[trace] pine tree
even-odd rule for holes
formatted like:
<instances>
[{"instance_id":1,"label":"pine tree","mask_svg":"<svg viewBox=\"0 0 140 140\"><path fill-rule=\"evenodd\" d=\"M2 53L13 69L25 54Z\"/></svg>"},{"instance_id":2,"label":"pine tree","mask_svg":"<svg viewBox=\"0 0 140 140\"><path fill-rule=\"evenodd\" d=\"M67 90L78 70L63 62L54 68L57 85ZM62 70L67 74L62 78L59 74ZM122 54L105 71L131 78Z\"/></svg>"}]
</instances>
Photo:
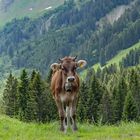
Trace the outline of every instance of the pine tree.
<instances>
[{"instance_id":1,"label":"pine tree","mask_svg":"<svg viewBox=\"0 0 140 140\"><path fill-rule=\"evenodd\" d=\"M140 117L140 76L138 72L136 70L132 69L130 73L130 75L129 86L135 101L138 108L138 113Z\"/></svg>"},{"instance_id":2,"label":"pine tree","mask_svg":"<svg viewBox=\"0 0 140 140\"><path fill-rule=\"evenodd\" d=\"M101 48L99 59L99 61L102 67L103 66L104 66L106 62L105 49Z\"/></svg>"},{"instance_id":3,"label":"pine tree","mask_svg":"<svg viewBox=\"0 0 140 140\"><path fill-rule=\"evenodd\" d=\"M37 108L36 97L35 92L33 88L33 82L37 73L35 72L37 71L33 70L31 76L29 83L29 97L27 101L27 113L26 120L29 121L36 121L37 119L37 114L36 110Z\"/></svg>"},{"instance_id":4,"label":"pine tree","mask_svg":"<svg viewBox=\"0 0 140 140\"><path fill-rule=\"evenodd\" d=\"M129 121L136 120L138 116L137 117L138 113L137 107L131 92L129 91L125 99L125 102L123 110L123 119Z\"/></svg>"},{"instance_id":5,"label":"pine tree","mask_svg":"<svg viewBox=\"0 0 140 140\"><path fill-rule=\"evenodd\" d=\"M88 103L88 99L89 101L88 96L89 98L88 91L88 87L85 82L82 82L80 89L79 97L78 106L77 110L79 119L81 122L86 121L87 121L87 117Z\"/></svg>"},{"instance_id":6,"label":"pine tree","mask_svg":"<svg viewBox=\"0 0 140 140\"><path fill-rule=\"evenodd\" d=\"M98 67L96 72L96 76L97 78L101 78L101 69L102 68Z\"/></svg>"},{"instance_id":7,"label":"pine tree","mask_svg":"<svg viewBox=\"0 0 140 140\"><path fill-rule=\"evenodd\" d=\"M45 88L45 87L42 80L41 81L41 77L39 73L37 73L33 81L32 86L32 92L34 93L36 104L36 112L35 110L36 114L36 118L37 120L35 121L41 122L45 120L44 116L43 116L45 112L46 104Z\"/></svg>"},{"instance_id":8,"label":"pine tree","mask_svg":"<svg viewBox=\"0 0 140 140\"><path fill-rule=\"evenodd\" d=\"M52 70L49 70L47 77L47 83L50 83L53 72Z\"/></svg>"},{"instance_id":9,"label":"pine tree","mask_svg":"<svg viewBox=\"0 0 140 140\"><path fill-rule=\"evenodd\" d=\"M109 92L105 86L103 89L103 95L101 100L100 109L100 116L102 123L113 123L114 119L113 112L113 104L111 94L110 96Z\"/></svg>"},{"instance_id":10,"label":"pine tree","mask_svg":"<svg viewBox=\"0 0 140 140\"><path fill-rule=\"evenodd\" d=\"M128 90L127 89L127 85L123 77L121 77L119 81L119 82L118 86L115 87L113 92L114 102L114 118L115 122L117 122L121 120L122 118L123 107L124 105L125 95L126 95Z\"/></svg>"},{"instance_id":11,"label":"pine tree","mask_svg":"<svg viewBox=\"0 0 140 140\"><path fill-rule=\"evenodd\" d=\"M91 81L91 77L95 72L93 68L89 68L88 67L86 76L85 81L88 82L88 85Z\"/></svg>"},{"instance_id":12,"label":"pine tree","mask_svg":"<svg viewBox=\"0 0 140 140\"><path fill-rule=\"evenodd\" d=\"M31 81L32 82L33 81L35 77L37 72L34 70L33 70L31 74L30 82Z\"/></svg>"},{"instance_id":13,"label":"pine tree","mask_svg":"<svg viewBox=\"0 0 140 140\"><path fill-rule=\"evenodd\" d=\"M55 102L50 91L50 87L49 83L45 83L46 87L45 85L45 90L44 95L43 95L45 100L43 101L45 102L44 107L43 119L44 118L43 120L45 123L45 121L49 122L48 121L56 120L58 118L57 109Z\"/></svg>"},{"instance_id":14,"label":"pine tree","mask_svg":"<svg viewBox=\"0 0 140 140\"><path fill-rule=\"evenodd\" d=\"M17 116L18 112L18 105L17 98L18 100L17 87L18 83L16 78L13 77L11 73L10 74L6 82L6 85L4 91L3 96L5 111L6 114L12 117Z\"/></svg>"},{"instance_id":15,"label":"pine tree","mask_svg":"<svg viewBox=\"0 0 140 140\"><path fill-rule=\"evenodd\" d=\"M102 96L102 87L99 82L97 78L96 79L95 75L93 75L90 86L89 91L89 96L88 100L89 99L88 103L88 107L87 116L90 122L91 121L97 123L99 118L99 106Z\"/></svg>"},{"instance_id":16,"label":"pine tree","mask_svg":"<svg viewBox=\"0 0 140 140\"><path fill-rule=\"evenodd\" d=\"M28 117L26 116L28 116L27 107L27 102L29 98L29 81L27 73L25 69L22 71L22 73L20 77L20 81L18 89L19 95L19 118L22 120L26 121Z\"/></svg>"}]
</instances>

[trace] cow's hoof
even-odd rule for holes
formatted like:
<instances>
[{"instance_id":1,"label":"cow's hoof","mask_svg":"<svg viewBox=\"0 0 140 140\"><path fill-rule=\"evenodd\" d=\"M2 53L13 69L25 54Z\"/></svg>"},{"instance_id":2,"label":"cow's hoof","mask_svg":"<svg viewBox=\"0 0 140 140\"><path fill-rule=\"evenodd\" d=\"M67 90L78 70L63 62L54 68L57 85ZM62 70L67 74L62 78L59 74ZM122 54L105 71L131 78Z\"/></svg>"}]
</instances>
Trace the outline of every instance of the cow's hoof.
<instances>
[{"instance_id":1,"label":"cow's hoof","mask_svg":"<svg viewBox=\"0 0 140 140\"><path fill-rule=\"evenodd\" d=\"M65 131L64 127L60 127L60 131L62 132L66 132Z\"/></svg>"},{"instance_id":2,"label":"cow's hoof","mask_svg":"<svg viewBox=\"0 0 140 140\"><path fill-rule=\"evenodd\" d=\"M78 128L74 128L73 130L74 132L78 131Z\"/></svg>"},{"instance_id":3,"label":"cow's hoof","mask_svg":"<svg viewBox=\"0 0 140 140\"><path fill-rule=\"evenodd\" d=\"M79 129L76 127L74 127L73 130L75 132Z\"/></svg>"}]
</instances>

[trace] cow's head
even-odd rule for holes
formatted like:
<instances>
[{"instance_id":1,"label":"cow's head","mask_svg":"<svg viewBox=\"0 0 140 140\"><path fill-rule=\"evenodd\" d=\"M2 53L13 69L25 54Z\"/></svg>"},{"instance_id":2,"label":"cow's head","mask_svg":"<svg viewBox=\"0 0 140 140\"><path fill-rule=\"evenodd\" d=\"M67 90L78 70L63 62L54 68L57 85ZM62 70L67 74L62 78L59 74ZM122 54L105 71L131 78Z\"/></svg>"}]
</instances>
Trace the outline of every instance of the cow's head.
<instances>
[{"instance_id":1,"label":"cow's head","mask_svg":"<svg viewBox=\"0 0 140 140\"><path fill-rule=\"evenodd\" d=\"M84 60L80 60L76 62L76 57L64 57L63 59L59 59L60 63L54 63L51 65L51 69L54 71L60 70L62 71L62 75L64 83L64 87L67 92L71 92L74 84L76 84L76 70L77 68L81 68L85 66L87 62Z\"/></svg>"}]
</instances>

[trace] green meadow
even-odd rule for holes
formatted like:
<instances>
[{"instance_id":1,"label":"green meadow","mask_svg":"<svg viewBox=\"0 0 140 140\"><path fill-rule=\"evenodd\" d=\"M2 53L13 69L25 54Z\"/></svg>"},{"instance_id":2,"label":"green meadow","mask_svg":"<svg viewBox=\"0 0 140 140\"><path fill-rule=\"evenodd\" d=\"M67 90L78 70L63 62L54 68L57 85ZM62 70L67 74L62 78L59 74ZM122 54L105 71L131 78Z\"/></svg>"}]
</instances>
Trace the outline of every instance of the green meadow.
<instances>
[{"instance_id":1,"label":"green meadow","mask_svg":"<svg viewBox=\"0 0 140 140\"><path fill-rule=\"evenodd\" d=\"M10 118L6 116L1 115L0 118L0 140L140 140L140 124L132 122L130 123L121 123L120 125L116 126L102 125L104 126L97 126L90 124L86 123L82 124L78 124L79 130L76 132L72 132L70 128L66 134L61 132L59 132L59 125L57 121L55 122L44 124L31 123L27 123L21 122L15 119Z\"/></svg>"},{"instance_id":2,"label":"green meadow","mask_svg":"<svg viewBox=\"0 0 140 140\"><path fill-rule=\"evenodd\" d=\"M59 6L63 4L64 2L64 0L16 0L8 7L7 11L3 12L4 11L0 11L0 26L6 25L4 24L8 22L9 22L14 18L22 18L26 16L29 17L37 17L45 12L49 10L49 9L46 8L51 7L50 9L54 9Z\"/></svg>"}]
</instances>

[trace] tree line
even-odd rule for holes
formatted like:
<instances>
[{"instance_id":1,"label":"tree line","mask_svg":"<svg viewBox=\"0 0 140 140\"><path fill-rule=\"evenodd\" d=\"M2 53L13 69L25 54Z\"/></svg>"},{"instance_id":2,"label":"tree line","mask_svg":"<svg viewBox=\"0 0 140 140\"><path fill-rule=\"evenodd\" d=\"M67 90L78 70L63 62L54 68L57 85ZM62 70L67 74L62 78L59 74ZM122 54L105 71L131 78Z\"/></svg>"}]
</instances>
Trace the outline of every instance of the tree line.
<instances>
[{"instance_id":1,"label":"tree line","mask_svg":"<svg viewBox=\"0 0 140 140\"><path fill-rule=\"evenodd\" d=\"M134 49L129 52L126 56L126 57L123 58L120 64L120 65L124 67L135 66L140 64L140 48L136 49Z\"/></svg>"},{"instance_id":2,"label":"tree line","mask_svg":"<svg viewBox=\"0 0 140 140\"><path fill-rule=\"evenodd\" d=\"M102 69L98 68L96 72L92 69L88 70L86 78L81 83L79 94L79 99L77 109L77 117L80 122L89 122L97 124L102 123L113 124L118 123L123 120L126 121L140 121L140 77L140 68L138 67L134 69L124 69L118 70L115 65L111 65L110 67ZM30 77L25 70L23 70L19 79L16 79L11 73L8 77L3 95L5 114L20 119L20 120L30 122L30 121L39 122L48 122L52 120L56 120L58 115L55 103L50 92L49 85L50 80L51 76L51 71L46 80L43 80L38 72L33 71Z\"/></svg>"},{"instance_id":3,"label":"tree line","mask_svg":"<svg viewBox=\"0 0 140 140\"><path fill-rule=\"evenodd\" d=\"M140 101L139 103L140 97L140 68L138 67L135 69L122 69L119 71L115 65L111 65L109 68L105 67L102 71L99 67L96 73L92 70L89 70L87 76L87 80L86 82L82 82L80 90L80 93L78 107L78 116L81 121L88 121L96 123L108 123L112 124L117 123L123 120L126 121L139 121L140 119Z\"/></svg>"},{"instance_id":4,"label":"tree line","mask_svg":"<svg viewBox=\"0 0 140 140\"><path fill-rule=\"evenodd\" d=\"M31 121L40 122L45 122L56 119L57 115L56 106L55 108L54 102L52 98L50 93L49 84L43 81L39 72L33 71L31 75L29 76L26 71L25 69L24 69L21 74L19 79L16 78L10 73L9 77L7 78L6 85L4 90L3 97L4 104L5 114L11 117L15 117L23 121L27 121L27 122Z\"/></svg>"}]
</instances>

